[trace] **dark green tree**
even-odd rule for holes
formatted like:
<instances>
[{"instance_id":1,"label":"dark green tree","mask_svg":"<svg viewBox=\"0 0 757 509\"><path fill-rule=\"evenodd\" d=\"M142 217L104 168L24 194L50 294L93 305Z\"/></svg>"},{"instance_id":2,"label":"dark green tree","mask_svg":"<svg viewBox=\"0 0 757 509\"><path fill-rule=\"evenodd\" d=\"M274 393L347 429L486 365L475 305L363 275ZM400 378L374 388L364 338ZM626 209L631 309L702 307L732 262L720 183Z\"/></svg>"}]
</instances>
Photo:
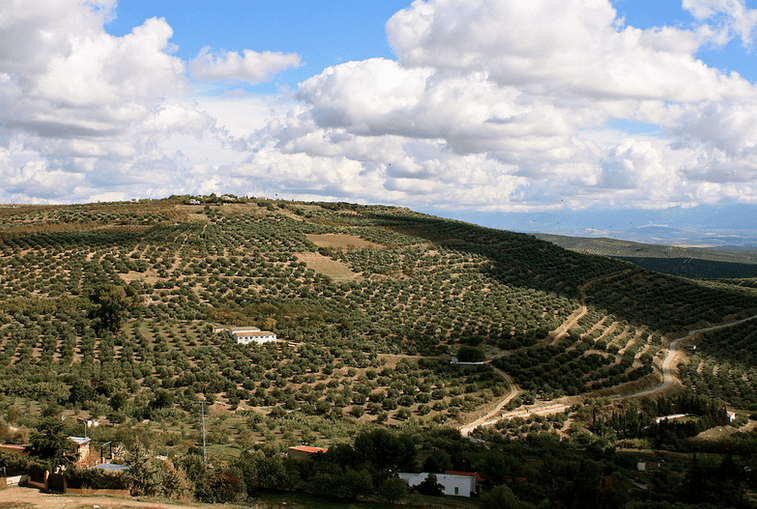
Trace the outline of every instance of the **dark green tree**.
<instances>
[{"instance_id":1,"label":"dark green tree","mask_svg":"<svg viewBox=\"0 0 757 509\"><path fill-rule=\"evenodd\" d=\"M402 433L396 434L384 428L379 428L359 434L355 439L354 448L357 456L362 461L370 463L379 470L412 471L415 467L417 454L413 440L408 436Z\"/></svg>"},{"instance_id":2,"label":"dark green tree","mask_svg":"<svg viewBox=\"0 0 757 509\"><path fill-rule=\"evenodd\" d=\"M126 463L129 467L127 474L130 484L131 494L137 496L154 496L162 494L163 490L163 469L158 460L149 455L146 447L141 442L136 441L135 446L126 459Z\"/></svg>"},{"instance_id":3,"label":"dark green tree","mask_svg":"<svg viewBox=\"0 0 757 509\"><path fill-rule=\"evenodd\" d=\"M126 319L131 312L139 309L142 303L142 299L136 287L129 285L121 285L105 284L96 288L89 297L93 304L90 312L90 316L96 329L103 331L108 330L115 334L120 331Z\"/></svg>"},{"instance_id":4,"label":"dark green tree","mask_svg":"<svg viewBox=\"0 0 757 509\"><path fill-rule=\"evenodd\" d=\"M423 471L443 473L447 470L452 470L453 466L450 454L446 450L440 449L435 451L424 461L422 469Z\"/></svg>"},{"instance_id":5,"label":"dark green tree","mask_svg":"<svg viewBox=\"0 0 757 509\"><path fill-rule=\"evenodd\" d=\"M73 445L66 432L63 421L57 417L48 417L43 420L37 428L30 436L30 444L29 451L31 455L44 459L49 460L53 467L60 465L67 465L71 463L76 459L73 454Z\"/></svg>"},{"instance_id":6,"label":"dark green tree","mask_svg":"<svg viewBox=\"0 0 757 509\"><path fill-rule=\"evenodd\" d=\"M154 398L150 401L149 405L151 409L159 409L171 407L174 403L174 396L172 392L168 390L164 389L158 389L155 394Z\"/></svg>"},{"instance_id":7,"label":"dark green tree","mask_svg":"<svg viewBox=\"0 0 757 509\"><path fill-rule=\"evenodd\" d=\"M71 387L69 393L69 402L74 403L83 403L87 401L91 401L95 399L96 393L89 382L80 378L71 379Z\"/></svg>"},{"instance_id":8,"label":"dark green tree","mask_svg":"<svg viewBox=\"0 0 757 509\"><path fill-rule=\"evenodd\" d=\"M408 495L409 489L408 482L397 477L391 477L380 482L376 488L376 494L382 499L390 503L394 503L399 500Z\"/></svg>"},{"instance_id":9,"label":"dark green tree","mask_svg":"<svg viewBox=\"0 0 757 509\"><path fill-rule=\"evenodd\" d=\"M484 351L479 348L465 345L460 347L457 357L460 362L480 362L485 360L486 358Z\"/></svg>"},{"instance_id":10,"label":"dark green tree","mask_svg":"<svg viewBox=\"0 0 757 509\"><path fill-rule=\"evenodd\" d=\"M481 496L481 500L480 509L527 509L535 507L530 504L522 502L514 495L510 488L504 485L500 485Z\"/></svg>"},{"instance_id":11,"label":"dark green tree","mask_svg":"<svg viewBox=\"0 0 757 509\"><path fill-rule=\"evenodd\" d=\"M366 468L361 470L349 470L325 472L319 472L312 476L307 483L306 488L309 492L332 499L355 500L361 497L374 494L374 489L372 477Z\"/></svg>"},{"instance_id":12,"label":"dark green tree","mask_svg":"<svg viewBox=\"0 0 757 509\"><path fill-rule=\"evenodd\" d=\"M291 472L289 472L280 456L268 456L262 451L249 451L242 454L232 465L235 471L239 473L246 486L247 491L250 496L254 496L263 491L290 489L294 483Z\"/></svg>"},{"instance_id":13,"label":"dark green tree","mask_svg":"<svg viewBox=\"0 0 757 509\"><path fill-rule=\"evenodd\" d=\"M417 486L418 493L423 495L436 496L441 496L444 494L443 489L443 485L439 483L437 476L433 473L429 473L426 478Z\"/></svg>"},{"instance_id":14,"label":"dark green tree","mask_svg":"<svg viewBox=\"0 0 757 509\"><path fill-rule=\"evenodd\" d=\"M126 395L121 392L117 392L110 398L109 403L112 409L117 412L121 409L128 399Z\"/></svg>"},{"instance_id":15,"label":"dark green tree","mask_svg":"<svg viewBox=\"0 0 757 509\"><path fill-rule=\"evenodd\" d=\"M179 462L179 466L186 474L189 480L192 484L194 488L194 495L197 500L202 502L211 503L215 500L208 482L208 474L207 469L201 457L196 454L186 454Z\"/></svg>"}]
</instances>

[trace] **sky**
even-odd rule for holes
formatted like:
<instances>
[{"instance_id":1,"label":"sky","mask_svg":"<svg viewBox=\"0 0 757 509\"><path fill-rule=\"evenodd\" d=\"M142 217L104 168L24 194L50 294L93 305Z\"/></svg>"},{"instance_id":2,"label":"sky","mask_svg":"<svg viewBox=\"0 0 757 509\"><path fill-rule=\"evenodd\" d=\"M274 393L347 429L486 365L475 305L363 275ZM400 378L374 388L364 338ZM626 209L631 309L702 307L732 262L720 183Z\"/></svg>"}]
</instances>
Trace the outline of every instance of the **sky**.
<instances>
[{"instance_id":1,"label":"sky","mask_svg":"<svg viewBox=\"0 0 757 509\"><path fill-rule=\"evenodd\" d=\"M149 0L0 0L0 203L75 203L216 193L310 201L334 201L393 205L509 230L696 244L749 244L757 238L757 16L755 0L414 0L275 0Z\"/></svg>"}]
</instances>

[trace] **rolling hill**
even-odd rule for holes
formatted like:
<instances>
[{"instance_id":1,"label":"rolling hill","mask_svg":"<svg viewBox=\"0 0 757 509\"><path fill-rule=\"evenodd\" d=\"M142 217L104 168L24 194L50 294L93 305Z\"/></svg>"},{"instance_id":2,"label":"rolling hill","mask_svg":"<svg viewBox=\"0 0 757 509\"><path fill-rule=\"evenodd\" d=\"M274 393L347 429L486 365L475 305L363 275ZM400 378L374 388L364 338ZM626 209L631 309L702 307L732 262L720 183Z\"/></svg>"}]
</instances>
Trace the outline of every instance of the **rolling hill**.
<instances>
[{"instance_id":1,"label":"rolling hill","mask_svg":"<svg viewBox=\"0 0 757 509\"><path fill-rule=\"evenodd\" d=\"M648 244L605 238L572 237L538 233L535 237L575 251L612 257L627 261L644 268L668 274L693 278L757 278L757 250L752 248L736 247L694 247Z\"/></svg>"},{"instance_id":2,"label":"rolling hill","mask_svg":"<svg viewBox=\"0 0 757 509\"><path fill-rule=\"evenodd\" d=\"M0 207L0 388L7 397L62 404L114 422L148 418L162 422L190 422L195 399L203 399L246 420L258 415L288 416L310 424L275 432L295 443L328 435L328 422L377 422L460 425L498 401L511 387L490 364L473 371L450 365L450 356L465 346L478 350L517 385L541 401L566 396L613 394L659 383L659 366L670 341L693 328L757 314L757 290L752 279L692 280L654 272L606 255L581 253L529 235L491 229L392 207L331 203L306 203L213 196L200 198L174 197L165 200L61 206ZM682 380L697 392L723 396L739 408L757 410L757 372L750 359L732 352L751 349L747 332L736 337L724 331L706 339L696 357L714 373L703 382L687 371ZM257 346L237 345L216 328L251 324L276 333L282 343ZM119 309L125 321L112 326L104 320L105 295L116 287L137 296L141 306ZM234 431L235 441L261 440L266 430L252 425L253 431ZM711 262L748 264L722 255ZM730 373L740 378L734 389L727 382Z\"/></svg>"}]
</instances>

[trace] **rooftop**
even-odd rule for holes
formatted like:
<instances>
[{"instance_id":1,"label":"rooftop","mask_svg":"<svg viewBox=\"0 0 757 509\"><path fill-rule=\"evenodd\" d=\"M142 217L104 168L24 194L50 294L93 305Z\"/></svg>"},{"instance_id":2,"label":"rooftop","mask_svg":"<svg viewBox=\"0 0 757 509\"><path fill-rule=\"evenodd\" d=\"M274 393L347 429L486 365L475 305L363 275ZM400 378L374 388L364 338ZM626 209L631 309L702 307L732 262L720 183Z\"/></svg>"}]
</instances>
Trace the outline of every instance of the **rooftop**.
<instances>
[{"instance_id":1,"label":"rooftop","mask_svg":"<svg viewBox=\"0 0 757 509\"><path fill-rule=\"evenodd\" d=\"M89 468L92 469L97 469L114 472L128 470L130 466L108 463L103 463Z\"/></svg>"},{"instance_id":2,"label":"rooftop","mask_svg":"<svg viewBox=\"0 0 757 509\"><path fill-rule=\"evenodd\" d=\"M444 474L449 475L466 476L473 477L475 478L477 482L482 482L485 480L484 479L480 474L472 472L456 471L455 471L448 470L444 472Z\"/></svg>"},{"instance_id":3,"label":"rooftop","mask_svg":"<svg viewBox=\"0 0 757 509\"><path fill-rule=\"evenodd\" d=\"M294 446L289 448L290 449L304 452L313 453L324 453L328 451L328 449L319 447L303 446Z\"/></svg>"}]
</instances>

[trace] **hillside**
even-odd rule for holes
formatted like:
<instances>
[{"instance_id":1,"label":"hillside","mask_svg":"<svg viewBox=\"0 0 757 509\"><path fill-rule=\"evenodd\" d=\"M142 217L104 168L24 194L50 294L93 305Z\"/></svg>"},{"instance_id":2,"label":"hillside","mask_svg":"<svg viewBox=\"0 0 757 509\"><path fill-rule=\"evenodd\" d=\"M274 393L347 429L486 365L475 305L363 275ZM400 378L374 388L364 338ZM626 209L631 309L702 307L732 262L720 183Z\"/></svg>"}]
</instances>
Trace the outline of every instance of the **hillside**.
<instances>
[{"instance_id":1,"label":"hillside","mask_svg":"<svg viewBox=\"0 0 757 509\"><path fill-rule=\"evenodd\" d=\"M568 250L528 235L490 229L391 207L246 199L225 201L212 197L192 206L187 198L110 204L3 207L0 212L0 387L3 394L33 402L55 402L115 422L146 418L173 424L173 430L191 430L195 399L213 402L212 411L233 411L244 427L227 423L216 438L220 442L253 443L273 434L294 444L343 436L333 423L379 422L459 425L499 400L511 387L492 367L464 371L448 363L461 346L474 346L524 390L541 400L580 394L613 394L658 383L658 365L670 340L699 325L735 320L757 313L757 289L748 280L694 281L648 271L620 260ZM757 373L750 359L724 355L730 337L709 339L698 353L724 381L685 379L695 391L726 395L742 408L757 410ZM143 304L126 315L123 328L94 327L104 288L128 288ZM277 345L249 346L232 344L227 334L213 332L213 326L254 325L274 332L284 341ZM257 415L289 416L289 420L270 431L256 423ZM735 392L722 389L730 369L741 377ZM742 340L734 348L752 348Z\"/></svg>"},{"instance_id":2,"label":"hillside","mask_svg":"<svg viewBox=\"0 0 757 509\"><path fill-rule=\"evenodd\" d=\"M677 276L696 278L757 278L757 250L751 248L723 247L688 247L641 243L605 238L572 237L538 233L535 237L575 251L612 257L631 262L643 268Z\"/></svg>"}]
</instances>

